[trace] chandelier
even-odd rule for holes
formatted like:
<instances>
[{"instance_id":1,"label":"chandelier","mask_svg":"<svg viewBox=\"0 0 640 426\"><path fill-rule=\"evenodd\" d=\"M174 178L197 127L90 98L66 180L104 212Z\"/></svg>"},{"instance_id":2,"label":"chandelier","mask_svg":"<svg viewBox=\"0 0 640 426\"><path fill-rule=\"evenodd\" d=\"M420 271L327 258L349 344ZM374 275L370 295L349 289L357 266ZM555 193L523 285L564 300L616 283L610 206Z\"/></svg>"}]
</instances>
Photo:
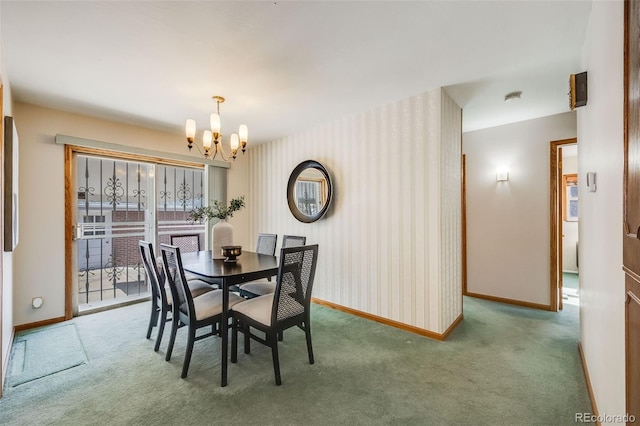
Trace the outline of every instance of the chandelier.
<instances>
[{"instance_id":1,"label":"chandelier","mask_svg":"<svg viewBox=\"0 0 640 426\"><path fill-rule=\"evenodd\" d=\"M204 130L202 142L203 150L197 145L196 146L202 155L208 159L213 160L219 154L224 161L235 160L238 149L241 148L243 154L245 154L248 135L248 130L247 126L243 124L239 126L238 133L232 133L230 137L230 154L226 153L222 145L222 135L220 131L221 125L219 108L221 103L225 102L225 98L218 96L211 97L216 103L216 112L211 114L210 119L210 124L211 130ZM186 135L189 150L191 151L196 133L196 122L192 119L186 119Z\"/></svg>"}]
</instances>

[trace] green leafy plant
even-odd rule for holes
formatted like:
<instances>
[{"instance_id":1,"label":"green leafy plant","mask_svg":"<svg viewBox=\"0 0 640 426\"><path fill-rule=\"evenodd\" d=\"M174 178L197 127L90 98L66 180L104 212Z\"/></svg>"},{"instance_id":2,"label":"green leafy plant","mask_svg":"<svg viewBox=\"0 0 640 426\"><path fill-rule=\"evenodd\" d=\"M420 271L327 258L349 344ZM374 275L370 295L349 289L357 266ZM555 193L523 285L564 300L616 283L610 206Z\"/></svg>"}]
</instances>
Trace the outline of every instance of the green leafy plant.
<instances>
[{"instance_id":1,"label":"green leafy plant","mask_svg":"<svg viewBox=\"0 0 640 426\"><path fill-rule=\"evenodd\" d=\"M195 208L189 212L188 219L191 223L198 222L202 223L214 218L225 219L232 217L235 212L240 210L245 207L244 196L239 197L231 200L228 206L216 199L213 204L208 206Z\"/></svg>"}]
</instances>

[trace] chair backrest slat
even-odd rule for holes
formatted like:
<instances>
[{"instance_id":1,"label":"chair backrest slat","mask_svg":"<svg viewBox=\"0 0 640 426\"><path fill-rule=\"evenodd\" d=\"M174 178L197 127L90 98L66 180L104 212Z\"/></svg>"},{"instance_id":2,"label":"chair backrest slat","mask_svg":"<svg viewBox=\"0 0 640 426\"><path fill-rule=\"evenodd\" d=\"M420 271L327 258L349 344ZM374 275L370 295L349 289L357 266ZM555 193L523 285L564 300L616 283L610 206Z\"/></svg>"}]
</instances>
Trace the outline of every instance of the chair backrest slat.
<instances>
[{"instance_id":1,"label":"chair backrest slat","mask_svg":"<svg viewBox=\"0 0 640 426\"><path fill-rule=\"evenodd\" d=\"M180 247L168 245L163 243L161 247L166 276L172 293L173 300L178 302L174 308L175 314L179 309L190 317L194 316L195 311L191 295L184 272L180 251Z\"/></svg>"},{"instance_id":2,"label":"chair backrest slat","mask_svg":"<svg viewBox=\"0 0 640 426\"><path fill-rule=\"evenodd\" d=\"M153 298L159 299L162 303L166 303L167 301L164 284L165 284L164 275L159 269L155 257L152 243L146 241L140 240L139 243L140 256L148 279L150 283Z\"/></svg>"},{"instance_id":3,"label":"chair backrest slat","mask_svg":"<svg viewBox=\"0 0 640 426\"><path fill-rule=\"evenodd\" d=\"M317 262L318 244L314 245L281 248L280 261L272 312L272 324L303 314L308 313Z\"/></svg>"}]
</instances>

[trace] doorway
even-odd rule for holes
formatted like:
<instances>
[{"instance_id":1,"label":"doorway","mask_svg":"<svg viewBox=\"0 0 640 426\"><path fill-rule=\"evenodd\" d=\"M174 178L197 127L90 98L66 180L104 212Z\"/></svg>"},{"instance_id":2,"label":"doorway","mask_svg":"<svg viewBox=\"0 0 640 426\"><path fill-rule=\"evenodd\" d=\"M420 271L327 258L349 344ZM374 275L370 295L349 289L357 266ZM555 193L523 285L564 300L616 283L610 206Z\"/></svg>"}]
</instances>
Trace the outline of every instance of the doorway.
<instances>
[{"instance_id":1,"label":"doorway","mask_svg":"<svg viewBox=\"0 0 640 426\"><path fill-rule=\"evenodd\" d=\"M551 142L550 168L551 176L550 180L551 208L550 214L551 232L550 306L553 311L563 310L565 304L570 305L579 305L579 252L578 229L579 216L578 203L579 186L578 171L578 149L577 138Z\"/></svg>"},{"instance_id":2,"label":"doorway","mask_svg":"<svg viewBox=\"0 0 640 426\"><path fill-rule=\"evenodd\" d=\"M104 156L79 154L75 157L74 168L77 172L74 186L75 230L75 247L74 251L75 283L73 295L74 313L88 313L145 299L150 295L149 283L141 263L138 248L138 240L150 241L157 246L161 243L170 243L172 236L187 234L198 234L202 247L205 236L204 224L188 222L188 214L193 208L202 206L204 202L204 173L202 168L158 164Z\"/></svg>"}]
</instances>

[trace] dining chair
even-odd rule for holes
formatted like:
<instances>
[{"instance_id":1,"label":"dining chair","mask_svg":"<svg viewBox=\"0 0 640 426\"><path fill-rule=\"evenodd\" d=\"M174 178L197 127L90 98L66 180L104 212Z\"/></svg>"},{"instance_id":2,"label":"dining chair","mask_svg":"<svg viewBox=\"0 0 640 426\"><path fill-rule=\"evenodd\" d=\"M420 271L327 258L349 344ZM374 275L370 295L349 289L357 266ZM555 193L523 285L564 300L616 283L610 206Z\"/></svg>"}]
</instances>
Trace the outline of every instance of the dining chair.
<instances>
[{"instance_id":1,"label":"dining chair","mask_svg":"<svg viewBox=\"0 0 640 426\"><path fill-rule=\"evenodd\" d=\"M277 234L258 233L256 248L256 253L265 254L274 256L277 243Z\"/></svg>"},{"instance_id":2,"label":"dining chair","mask_svg":"<svg viewBox=\"0 0 640 426\"><path fill-rule=\"evenodd\" d=\"M314 361L312 346L310 323L310 302L317 261L318 244L306 246L299 246L281 249L279 267L276 282L276 289L274 293L253 298L237 304L231 309L232 315L232 339L231 362L237 363L238 329L244 333L244 354L250 354L250 339L271 347L276 385L281 385L281 380L278 350L278 337L284 330L297 326L305 332L309 363L313 365ZM264 337L253 333L252 329L264 333Z\"/></svg>"},{"instance_id":3,"label":"dining chair","mask_svg":"<svg viewBox=\"0 0 640 426\"><path fill-rule=\"evenodd\" d=\"M304 246L306 243L306 238L305 236L283 235L282 246L282 248L285 248L299 246Z\"/></svg>"},{"instance_id":4,"label":"dining chair","mask_svg":"<svg viewBox=\"0 0 640 426\"><path fill-rule=\"evenodd\" d=\"M170 236L170 245L179 247L182 253L197 252L201 250L200 241L200 234L176 234ZM185 275L188 280L202 279L195 275L185 271ZM212 281L207 284L220 288L220 281Z\"/></svg>"},{"instance_id":5,"label":"dining chair","mask_svg":"<svg viewBox=\"0 0 640 426\"><path fill-rule=\"evenodd\" d=\"M163 244L161 246L163 261L169 285L174 302L172 306L172 327L170 339L165 360L170 361L178 328L186 326L188 330L187 346L181 375L184 379L187 375L195 341L219 334L223 305L223 290L213 290L196 297L192 296L184 271L179 247ZM229 308L244 300L244 299L230 292L229 297ZM196 336L196 329L211 326L211 332Z\"/></svg>"},{"instance_id":6,"label":"dining chair","mask_svg":"<svg viewBox=\"0 0 640 426\"><path fill-rule=\"evenodd\" d=\"M200 251L200 238L199 234L187 234L179 235L181 234L170 235L170 245L179 247L182 253L193 252Z\"/></svg>"},{"instance_id":7,"label":"dining chair","mask_svg":"<svg viewBox=\"0 0 640 426\"><path fill-rule=\"evenodd\" d=\"M271 234L259 233L258 235L256 247L256 253L271 255L271 256L275 255L275 251L277 243L277 234ZM248 282L241 285L237 289L241 297L246 298L256 297L258 294L251 289L257 288L261 288L262 284L266 284L268 288L275 285L269 281L271 281L271 277L265 279Z\"/></svg>"},{"instance_id":8,"label":"dining chair","mask_svg":"<svg viewBox=\"0 0 640 426\"><path fill-rule=\"evenodd\" d=\"M257 281L249 282L240 286L240 295L244 298L251 298L275 292L275 282L270 282L270 278L268 281ZM285 248L299 246L304 246L306 243L306 237L302 236L283 235L282 248ZM275 243L274 246L272 256L275 252Z\"/></svg>"},{"instance_id":9,"label":"dining chair","mask_svg":"<svg viewBox=\"0 0 640 426\"><path fill-rule=\"evenodd\" d=\"M167 316L172 310L172 296L165 279L164 268L158 268L152 243L147 241L139 240L139 249L142 262L151 287L151 313L146 338L149 339L151 335L153 327L158 326L158 332L154 349L157 353L161 342L166 322L172 320ZM194 280L188 283L189 289L191 294L196 297L214 289L204 281Z\"/></svg>"}]
</instances>

